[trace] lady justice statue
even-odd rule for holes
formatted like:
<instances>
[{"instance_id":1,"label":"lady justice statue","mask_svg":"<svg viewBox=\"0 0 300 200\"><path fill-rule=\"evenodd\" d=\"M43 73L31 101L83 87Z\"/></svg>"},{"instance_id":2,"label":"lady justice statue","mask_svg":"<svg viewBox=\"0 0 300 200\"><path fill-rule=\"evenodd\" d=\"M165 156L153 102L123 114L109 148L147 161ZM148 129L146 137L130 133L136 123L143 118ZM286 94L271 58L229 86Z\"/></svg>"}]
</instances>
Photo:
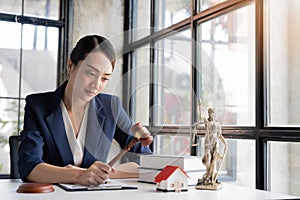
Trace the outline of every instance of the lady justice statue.
<instances>
[{"instance_id":1,"label":"lady justice statue","mask_svg":"<svg viewBox=\"0 0 300 200\"><path fill-rule=\"evenodd\" d=\"M202 162L206 167L206 172L202 178L198 179L198 183L195 187L196 189L213 190L217 190L222 188L222 184L217 179L220 170L226 155L227 151L227 143L222 135L222 131L220 123L216 121L214 109L210 108L208 110L208 119L202 118L200 122L196 122L197 125L204 124L205 126L204 150L204 154L202 158ZM219 149L219 142L223 143L224 148L222 156ZM201 115L201 109L200 111L200 117ZM217 162L218 164L218 170L217 167Z\"/></svg>"}]
</instances>

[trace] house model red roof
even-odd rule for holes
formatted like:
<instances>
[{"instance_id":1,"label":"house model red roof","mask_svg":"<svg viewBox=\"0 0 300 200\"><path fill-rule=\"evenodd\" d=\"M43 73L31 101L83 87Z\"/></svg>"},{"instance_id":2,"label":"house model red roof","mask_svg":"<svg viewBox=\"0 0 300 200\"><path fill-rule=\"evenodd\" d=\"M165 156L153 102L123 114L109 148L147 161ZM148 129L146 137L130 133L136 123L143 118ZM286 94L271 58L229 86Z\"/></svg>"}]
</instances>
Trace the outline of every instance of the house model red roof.
<instances>
[{"instance_id":1,"label":"house model red roof","mask_svg":"<svg viewBox=\"0 0 300 200\"><path fill-rule=\"evenodd\" d=\"M174 174L172 173L174 172L178 169L179 170L185 175L189 178L189 177L185 171L179 167L177 166L173 166L169 165L167 166L155 177L154 182L156 182L157 183L168 179L170 175Z\"/></svg>"}]
</instances>

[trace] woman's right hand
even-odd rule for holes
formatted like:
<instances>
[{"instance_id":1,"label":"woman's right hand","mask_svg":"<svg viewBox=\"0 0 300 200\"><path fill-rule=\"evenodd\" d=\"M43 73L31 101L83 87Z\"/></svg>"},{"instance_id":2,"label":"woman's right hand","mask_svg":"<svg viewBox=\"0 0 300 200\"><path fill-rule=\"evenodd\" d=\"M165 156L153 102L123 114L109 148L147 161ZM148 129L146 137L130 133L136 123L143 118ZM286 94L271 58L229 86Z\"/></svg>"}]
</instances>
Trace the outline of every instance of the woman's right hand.
<instances>
[{"instance_id":1,"label":"woman's right hand","mask_svg":"<svg viewBox=\"0 0 300 200\"><path fill-rule=\"evenodd\" d=\"M112 167L105 163L103 163L99 161L95 161L89 168L81 170L77 179L76 183L84 185L98 185L103 183L109 178L109 174L114 172L114 170Z\"/></svg>"},{"instance_id":2,"label":"woman's right hand","mask_svg":"<svg viewBox=\"0 0 300 200\"><path fill-rule=\"evenodd\" d=\"M152 137L150 133L147 129L143 130L141 129L146 128L141 124L143 123L138 122L136 123L132 126L131 131L134 133L139 132L137 131L142 130L143 135L141 135L141 138L138 138L140 143L141 143L142 146L146 146L150 145L153 141L153 135Z\"/></svg>"}]
</instances>

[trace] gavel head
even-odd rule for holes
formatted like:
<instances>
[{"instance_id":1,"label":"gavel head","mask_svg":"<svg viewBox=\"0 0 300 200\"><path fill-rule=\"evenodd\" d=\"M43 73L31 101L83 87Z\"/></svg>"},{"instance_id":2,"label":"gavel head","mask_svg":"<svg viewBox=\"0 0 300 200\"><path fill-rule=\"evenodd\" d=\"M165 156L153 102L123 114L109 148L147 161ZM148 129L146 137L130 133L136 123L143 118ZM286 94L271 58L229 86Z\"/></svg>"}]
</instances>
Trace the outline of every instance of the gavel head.
<instances>
[{"instance_id":1,"label":"gavel head","mask_svg":"<svg viewBox=\"0 0 300 200\"><path fill-rule=\"evenodd\" d=\"M139 129L134 133L134 137L138 140L141 138L144 138L150 135L151 135L149 131L146 127L143 127Z\"/></svg>"}]
</instances>

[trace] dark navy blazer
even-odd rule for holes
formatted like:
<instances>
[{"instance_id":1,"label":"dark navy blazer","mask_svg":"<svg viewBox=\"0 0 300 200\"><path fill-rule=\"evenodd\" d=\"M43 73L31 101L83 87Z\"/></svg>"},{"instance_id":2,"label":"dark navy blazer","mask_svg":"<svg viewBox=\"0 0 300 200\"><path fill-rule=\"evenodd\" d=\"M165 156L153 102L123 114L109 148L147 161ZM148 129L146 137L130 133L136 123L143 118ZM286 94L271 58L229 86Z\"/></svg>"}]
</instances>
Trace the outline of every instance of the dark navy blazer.
<instances>
[{"instance_id":1,"label":"dark navy blazer","mask_svg":"<svg viewBox=\"0 0 300 200\"><path fill-rule=\"evenodd\" d=\"M19 155L18 166L20 177L24 180L36 165L43 162L58 166L65 166L69 164L74 164L73 155L70 148L65 130L60 104L67 82L52 92L28 95L26 99L24 122L24 126L21 135L21 143L19 149ZM131 128L133 123L125 112L118 97L106 94L100 94L91 100L88 117L85 145L83 159L81 167L87 168L97 160L105 162L111 147L112 140L115 139L123 149L127 145L132 138ZM141 146L139 142L129 151L140 153L151 153L149 147Z\"/></svg>"}]
</instances>

